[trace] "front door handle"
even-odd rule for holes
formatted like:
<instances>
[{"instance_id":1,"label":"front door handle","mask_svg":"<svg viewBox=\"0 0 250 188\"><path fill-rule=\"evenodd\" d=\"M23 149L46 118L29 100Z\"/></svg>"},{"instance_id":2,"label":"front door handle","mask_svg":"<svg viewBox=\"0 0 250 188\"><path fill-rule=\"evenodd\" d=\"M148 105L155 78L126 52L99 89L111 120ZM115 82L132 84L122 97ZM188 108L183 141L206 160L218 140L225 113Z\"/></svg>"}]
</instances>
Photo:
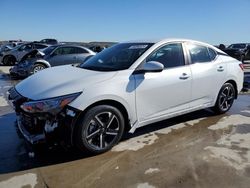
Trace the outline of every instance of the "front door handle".
<instances>
[{"instance_id":1,"label":"front door handle","mask_svg":"<svg viewBox=\"0 0 250 188\"><path fill-rule=\"evenodd\" d=\"M224 67L223 66L219 66L217 70L219 72L220 72L224 71Z\"/></svg>"},{"instance_id":2,"label":"front door handle","mask_svg":"<svg viewBox=\"0 0 250 188\"><path fill-rule=\"evenodd\" d=\"M183 80L185 80L189 78L188 74L187 73L183 73L179 78Z\"/></svg>"}]
</instances>

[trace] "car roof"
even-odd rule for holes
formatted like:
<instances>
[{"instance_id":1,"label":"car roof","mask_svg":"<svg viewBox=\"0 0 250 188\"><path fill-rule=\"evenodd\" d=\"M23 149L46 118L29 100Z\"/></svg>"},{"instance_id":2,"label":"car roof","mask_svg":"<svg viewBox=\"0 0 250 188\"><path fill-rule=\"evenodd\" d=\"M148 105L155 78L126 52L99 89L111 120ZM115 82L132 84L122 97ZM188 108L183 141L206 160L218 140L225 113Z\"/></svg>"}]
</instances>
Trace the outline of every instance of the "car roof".
<instances>
[{"instance_id":1,"label":"car roof","mask_svg":"<svg viewBox=\"0 0 250 188\"><path fill-rule=\"evenodd\" d=\"M241 44L250 45L250 43L233 43L229 45Z\"/></svg>"},{"instance_id":2,"label":"car roof","mask_svg":"<svg viewBox=\"0 0 250 188\"><path fill-rule=\"evenodd\" d=\"M217 52L224 53L222 54L226 53L224 52L210 44L194 40L181 38L167 38L163 39L160 39L156 40L158 39L153 40L155 39L147 40L136 40L132 41L122 42L120 43L147 43L162 44L172 42L190 42L198 44L209 47L217 51Z\"/></svg>"}]
</instances>

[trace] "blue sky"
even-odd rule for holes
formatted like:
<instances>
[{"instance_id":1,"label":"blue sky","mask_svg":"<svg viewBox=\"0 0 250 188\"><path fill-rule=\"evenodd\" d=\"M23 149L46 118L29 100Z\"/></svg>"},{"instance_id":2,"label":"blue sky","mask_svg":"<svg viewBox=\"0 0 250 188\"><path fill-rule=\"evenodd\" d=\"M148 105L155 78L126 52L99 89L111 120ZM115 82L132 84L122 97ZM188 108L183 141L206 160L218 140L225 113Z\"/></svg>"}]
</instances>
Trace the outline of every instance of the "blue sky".
<instances>
[{"instance_id":1,"label":"blue sky","mask_svg":"<svg viewBox=\"0 0 250 188\"><path fill-rule=\"evenodd\" d=\"M215 44L223 43L227 44L235 42L250 42L250 26L249 22L250 14L250 0L151 0L52 0L0 0L0 40L18 39L29 40L38 40L49 37L56 38L61 41L121 41L141 39L156 39L173 37L194 39Z\"/></svg>"}]
</instances>

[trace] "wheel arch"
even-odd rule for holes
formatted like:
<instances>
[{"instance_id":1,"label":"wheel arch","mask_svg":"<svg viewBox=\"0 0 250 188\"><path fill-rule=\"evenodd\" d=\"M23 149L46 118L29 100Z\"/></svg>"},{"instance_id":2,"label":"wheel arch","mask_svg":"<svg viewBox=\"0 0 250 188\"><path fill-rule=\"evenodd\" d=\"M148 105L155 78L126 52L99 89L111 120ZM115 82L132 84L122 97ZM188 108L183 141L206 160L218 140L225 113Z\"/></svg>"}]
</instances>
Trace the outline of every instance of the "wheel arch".
<instances>
[{"instance_id":1,"label":"wheel arch","mask_svg":"<svg viewBox=\"0 0 250 188\"><path fill-rule=\"evenodd\" d=\"M231 79L225 82L226 83L231 83L233 86L236 92L235 93L235 99L239 98L238 97L238 90L236 81L235 81Z\"/></svg>"},{"instance_id":2,"label":"wheel arch","mask_svg":"<svg viewBox=\"0 0 250 188\"><path fill-rule=\"evenodd\" d=\"M125 122L125 131L123 132L128 132L131 128L129 122L129 115L128 111L125 106L121 103L115 100L111 99L105 99L103 100L102 100L95 102L91 104L86 108L82 111L81 111L76 120L75 120L72 128L71 139L72 144L74 144L74 139L76 132L77 128L76 127L77 124L86 113L88 110L96 106L101 105L109 105L117 108L123 114Z\"/></svg>"},{"instance_id":3,"label":"wheel arch","mask_svg":"<svg viewBox=\"0 0 250 188\"><path fill-rule=\"evenodd\" d=\"M37 64L41 64L45 66L47 67L45 68L48 68L52 66L46 61L37 61L33 64L36 65Z\"/></svg>"}]
</instances>

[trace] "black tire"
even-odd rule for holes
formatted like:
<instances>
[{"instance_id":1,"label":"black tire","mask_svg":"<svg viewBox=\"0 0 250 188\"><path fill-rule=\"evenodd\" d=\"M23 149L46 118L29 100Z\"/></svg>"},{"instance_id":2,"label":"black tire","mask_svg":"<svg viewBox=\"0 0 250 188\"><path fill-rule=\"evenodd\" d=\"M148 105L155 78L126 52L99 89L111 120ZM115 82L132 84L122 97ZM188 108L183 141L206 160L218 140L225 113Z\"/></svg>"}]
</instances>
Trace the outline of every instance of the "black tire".
<instances>
[{"instance_id":1,"label":"black tire","mask_svg":"<svg viewBox=\"0 0 250 188\"><path fill-rule=\"evenodd\" d=\"M225 83L220 90L220 92L219 92L215 106L214 105L213 109L216 114L222 114L228 111L232 106L236 95L236 91L234 87L231 83Z\"/></svg>"},{"instance_id":2,"label":"black tire","mask_svg":"<svg viewBox=\"0 0 250 188\"><path fill-rule=\"evenodd\" d=\"M3 65L14 65L16 62L16 58L15 57L11 55L8 55L4 57L3 60Z\"/></svg>"},{"instance_id":3,"label":"black tire","mask_svg":"<svg viewBox=\"0 0 250 188\"><path fill-rule=\"evenodd\" d=\"M91 153L97 154L105 152L109 150L120 141L124 131L125 123L124 118L121 112L116 108L112 106L108 105L98 105L88 110L84 116L78 121L75 134L75 143L78 148L82 151L87 151Z\"/></svg>"},{"instance_id":4,"label":"black tire","mask_svg":"<svg viewBox=\"0 0 250 188\"><path fill-rule=\"evenodd\" d=\"M32 70L33 75L34 74L37 73L37 72L42 70L46 68L46 66L44 64L38 63L36 64L35 64Z\"/></svg>"}]
</instances>

